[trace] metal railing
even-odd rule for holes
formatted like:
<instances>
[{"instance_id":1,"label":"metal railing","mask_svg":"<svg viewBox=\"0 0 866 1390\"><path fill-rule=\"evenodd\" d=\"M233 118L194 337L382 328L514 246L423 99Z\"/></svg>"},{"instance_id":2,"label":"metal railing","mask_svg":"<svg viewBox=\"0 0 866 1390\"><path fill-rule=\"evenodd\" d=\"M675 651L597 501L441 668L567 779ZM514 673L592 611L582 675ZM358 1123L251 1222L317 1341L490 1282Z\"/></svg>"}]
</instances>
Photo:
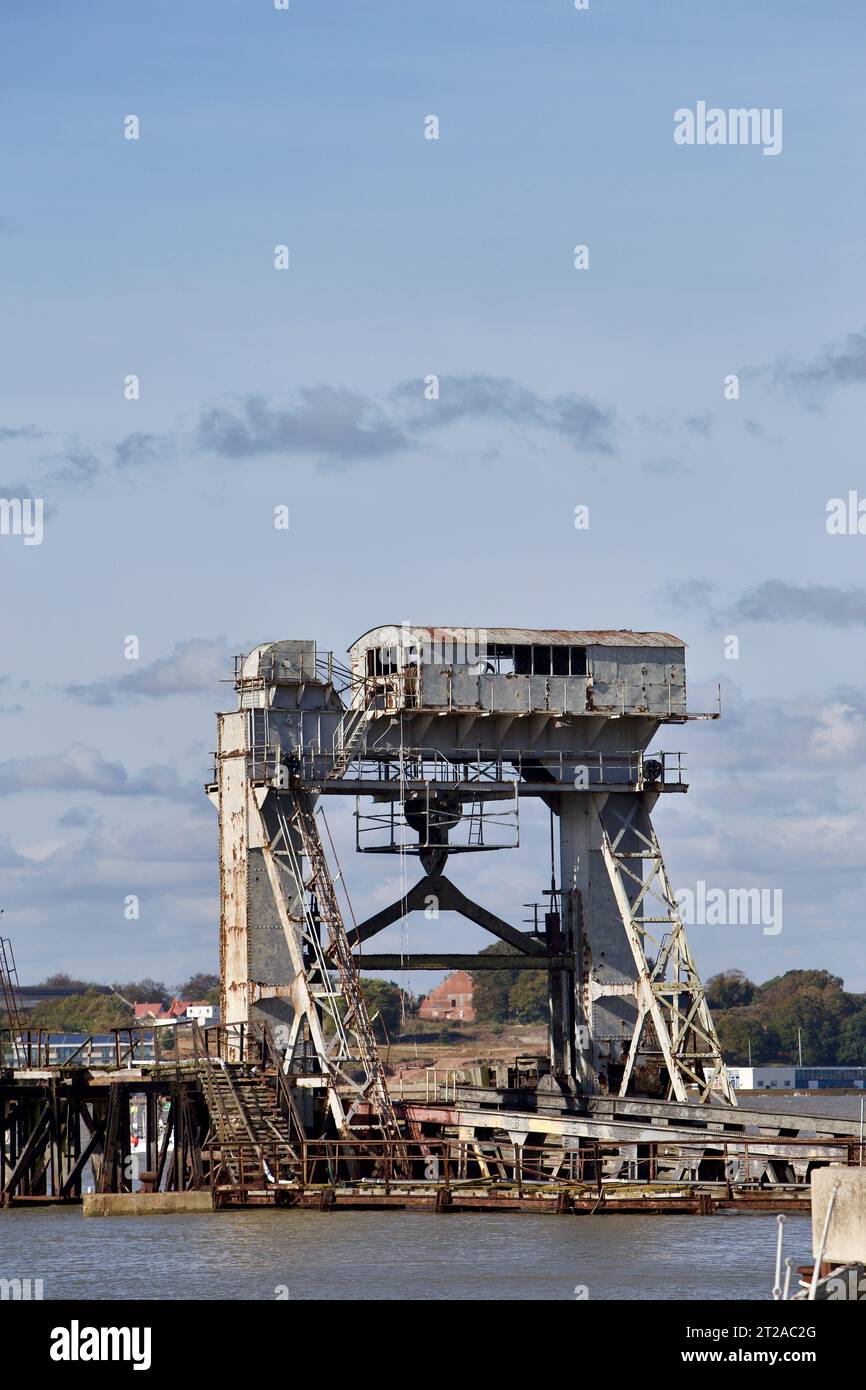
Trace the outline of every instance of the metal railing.
<instances>
[{"instance_id":1,"label":"metal railing","mask_svg":"<svg viewBox=\"0 0 866 1390\"><path fill-rule=\"evenodd\" d=\"M594 750L532 754L525 749L478 750L468 757L465 749L442 750L425 747L385 748L367 745L366 741L351 753L340 776L340 781L405 784L414 789L433 782L459 789L477 784L511 786L514 782L534 784L549 780L560 786L627 787L632 789L686 787L686 756L683 752L635 750L627 753L607 753ZM332 778L340 760L332 751L313 746L288 750L279 744L257 743L247 753L247 774L250 781L286 788L291 773L307 786L318 786ZM217 782L217 767L214 763L213 781Z\"/></svg>"},{"instance_id":2,"label":"metal railing","mask_svg":"<svg viewBox=\"0 0 866 1390\"><path fill-rule=\"evenodd\" d=\"M331 650L323 652L315 652L312 660L303 652L295 653L290 681L313 680L332 686L340 693L357 688L361 683L346 665ZM269 661L260 665L258 674L254 676L244 676L243 667L247 659L247 654L237 654L234 658L234 685L237 690L263 690L266 686L281 682L277 660L272 652Z\"/></svg>"},{"instance_id":3,"label":"metal railing","mask_svg":"<svg viewBox=\"0 0 866 1390\"><path fill-rule=\"evenodd\" d=\"M214 1189L223 1193L261 1191L282 1187L299 1193L305 1190L372 1185L387 1192L393 1187L497 1187L517 1190L580 1187L616 1194L632 1183L666 1193L712 1184L753 1196L770 1196L773 1186L809 1192L807 1171L817 1165L857 1166L862 1146L851 1140L739 1137L630 1143L585 1138L570 1148L557 1143L518 1145L504 1137L384 1139L356 1135L351 1138L303 1139L294 1147L284 1143L211 1145L211 1178ZM787 1177L766 1183L767 1170L772 1163L790 1170Z\"/></svg>"},{"instance_id":4,"label":"metal railing","mask_svg":"<svg viewBox=\"0 0 866 1390\"><path fill-rule=\"evenodd\" d=\"M105 1030L97 1034L84 1034L73 1029L27 1028L18 1030L6 1027L0 1029L0 1059L5 1061L11 1053L19 1058L11 1065L34 1070L72 1067L121 1069L154 1061L159 1055L158 1028L130 1026Z\"/></svg>"},{"instance_id":5,"label":"metal railing","mask_svg":"<svg viewBox=\"0 0 866 1390\"><path fill-rule=\"evenodd\" d=\"M195 1064L199 1055L226 1061L241 1061L262 1066L269 1064L271 1055L263 1024L251 1023L200 1025L197 1020L173 1020L169 1023L132 1025L103 1030L95 1034L84 1034L72 1029L0 1027L0 1062L29 1069L78 1067L105 1070L137 1067L180 1070ZM21 1059L12 1061L13 1054Z\"/></svg>"}]
</instances>

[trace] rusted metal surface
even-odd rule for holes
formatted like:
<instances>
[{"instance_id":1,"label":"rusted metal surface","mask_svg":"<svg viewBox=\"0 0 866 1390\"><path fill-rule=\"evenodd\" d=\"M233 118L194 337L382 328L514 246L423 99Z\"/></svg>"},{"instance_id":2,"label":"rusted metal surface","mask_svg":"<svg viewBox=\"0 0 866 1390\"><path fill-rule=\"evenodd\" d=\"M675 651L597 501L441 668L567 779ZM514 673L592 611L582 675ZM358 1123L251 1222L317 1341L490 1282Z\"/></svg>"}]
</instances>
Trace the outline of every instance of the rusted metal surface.
<instances>
[{"instance_id":1,"label":"rusted metal surface","mask_svg":"<svg viewBox=\"0 0 866 1390\"><path fill-rule=\"evenodd\" d=\"M86 1182L100 1192L131 1192L140 1181L142 1190L183 1191L207 1189L210 1180L203 1161L208 1115L197 1081L171 1078L93 1079L85 1070L82 1075L62 1075L49 1079L28 1080L25 1073L0 1080L0 1206L80 1203ZM134 1100L141 1134L133 1133L132 1114Z\"/></svg>"},{"instance_id":2,"label":"rusted metal surface","mask_svg":"<svg viewBox=\"0 0 866 1390\"><path fill-rule=\"evenodd\" d=\"M218 727L218 783L220 908L221 1015L224 1023L243 1022L248 1018L249 945L247 888L247 873L249 846L246 767L245 762L247 720L242 712L220 716Z\"/></svg>"},{"instance_id":3,"label":"rusted metal surface","mask_svg":"<svg viewBox=\"0 0 866 1390\"><path fill-rule=\"evenodd\" d=\"M448 854L497 850L519 843L520 798L535 794L559 817L558 887L555 843L551 846L550 910L560 924L556 949L545 939L536 953L551 982L550 1075L569 1095L648 1090L682 1096L692 1081L706 1097L713 1073L723 1073L698 978L690 979L689 1027L668 1024L655 999L663 983L649 976L646 921L625 908L603 848L608 839L623 858L633 855L634 828L624 837L602 818L639 805L648 812L663 789L684 789L681 763L669 768L663 755L644 756L661 724L686 720L685 643L671 633L655 631L437 627L405 624L373 628L352 645L350 668L341 667L311 639L265 643L236 664L239 710L222 716L214 791L220 808L221 958L225 1019L268 1018L284 1028L287 1072L328 1094L338 1129L341 1085L355 1081L341 1021L364 1017L356 973L363 963L345 955L340 1006L327 1004L332 991L308 987L323 921L341 947L344 934L332 891L337 865L320 853L313 804L323 791L377 796L373 815L356 817L357 848L379 853L417 853L425 870L441 884ZM442 905L507 938L514 925L452 894ZM371 1048L364 1043L353 1054L381 1099L382 1119L391 1130L388 1096ZM680 924L664 904L678 961L689 961ZM424 879L394 905L399 917L419 907ZM361 924L378 931L391 908ZM699 1014L702 1046L688 1047ZM298 823L297 806L308 803L309 815ZM360 839L370 825L380 838Z\"/></svg>"},{"instance_id":4,"label":"rusted metal surface","mask_svg":"<svg viewBox=\"0 0 866 1390\"><path fill-rule=\"evenodd\" d=\"M358 1104L350 1138L310 1138L303 1117L302 1079L285 1076L269 1030L254 1024L243 1031L189 1025L183 1055L130 1065L129 1049L117 1042L118 1065L95 1071L83 1065L7 1071L0 1080L0 1190L6 1203L80 1201L85 1168L92 1167L98 1192L151 1191L212 1190L215 1206L258 1205L397 1209L533 1211L560 1214L807 1210L810 1172L819 1165L857 1166L865 1156L849 1134L834 1138L761 1132L753 1119L769 1130L766 1114L655 1105L651 1116L564 1115L444 1104L397 1104L404 1136L384 1140L372 1102ZM133 1097L147 1108L136 1164L131 1166ZM703 1133L676 1123L684 1108L708 1123ZM809 1117L785 1115L787 1126L809 1123ZM725 1118L740 1122L739 1133L724 1129Z\"/></svg>"}]
</instances>

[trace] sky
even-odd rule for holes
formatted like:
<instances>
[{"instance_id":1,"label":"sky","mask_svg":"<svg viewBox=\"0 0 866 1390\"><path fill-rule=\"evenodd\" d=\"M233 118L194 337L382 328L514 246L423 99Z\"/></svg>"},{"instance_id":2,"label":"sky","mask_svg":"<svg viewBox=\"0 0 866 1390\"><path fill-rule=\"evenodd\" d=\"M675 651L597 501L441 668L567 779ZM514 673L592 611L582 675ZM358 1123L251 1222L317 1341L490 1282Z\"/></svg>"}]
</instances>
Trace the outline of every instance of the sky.
<instances>
[{"instance_id":1,"label":"sky","mask_svg":"<svg viewBox=\"0 0 866 1390\"><path fill-rule=\"evenodd\" d=\"M172 982L217 966L218 906L216 817L204 794L218 710L233 705L232 655L262 641L309 636L340 654L363 631L383 623L668 629L687 641L690 708L713 709L721 685L723 719L660 731L655 747L688 752L690 794L661 800L655 818L675 887L766 888L783 893L783 927L694 925L689 938L703 974L736 965L760 981L794 968L826 968L866 991L861 905L866 885L866 810L861 771L866 743L866 535L828 531L828 503L866 492L862 453L865 365L862 5L781 0L709 6L686 0L594 0L582 11L569 0L291 0L287 11L266 0L91 0L86 7L49 1L3 7L2 40L0 499L43 499L41 544L8 527L0 535L0 919L26 983L57 971L105 981L149 976ZM546 883L544 815L525 809L520 852L460 857L453 879L516 924ZM781 111L781 146L676 143L675 113L698 106ZM399 893L398 862L353 855L350 806L329 807L358 917ZM380 937L381 949L474 949L473 931L443 919ZM276 507L289 507L289 529L274 527ZM589 528L575 528L575 507L589 507Z\"/></svg>"}]
</instances>

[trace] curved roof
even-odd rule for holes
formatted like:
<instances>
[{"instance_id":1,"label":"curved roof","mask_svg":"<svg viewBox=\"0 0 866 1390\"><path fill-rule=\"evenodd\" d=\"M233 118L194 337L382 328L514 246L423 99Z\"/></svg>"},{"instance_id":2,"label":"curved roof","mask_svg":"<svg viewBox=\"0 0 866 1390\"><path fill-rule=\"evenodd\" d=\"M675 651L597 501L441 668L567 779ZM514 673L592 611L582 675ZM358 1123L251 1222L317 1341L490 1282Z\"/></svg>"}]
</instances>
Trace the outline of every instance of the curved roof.
<instances>
[{"instance_id":1,"label":"curved roof","mask_svg":"<svg viewBox=\"0 0 866 1390\"><path fill-rule=\"evenodd\" d=\"M651 647L684 648L686 644L681 638L667 632L605 629L597 630L536 629L493 627L458 627L390 624L372 628L360 636L348 649L350 653L363 651L371 647L393 645L400 641L404 630L413 640L428 641L449 641L473 644L609 646L614 647Z\"/></svg>"}]
</instances>

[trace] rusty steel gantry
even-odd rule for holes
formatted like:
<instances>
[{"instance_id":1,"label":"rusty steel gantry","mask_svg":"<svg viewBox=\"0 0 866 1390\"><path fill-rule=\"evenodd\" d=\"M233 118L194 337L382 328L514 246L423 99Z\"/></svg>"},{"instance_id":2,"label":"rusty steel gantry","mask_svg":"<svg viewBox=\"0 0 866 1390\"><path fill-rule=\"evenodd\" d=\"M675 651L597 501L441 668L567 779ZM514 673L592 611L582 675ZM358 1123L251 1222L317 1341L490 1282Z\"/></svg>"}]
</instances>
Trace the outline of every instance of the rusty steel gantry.
<instances>
[{"instance_id":1,"label":"rusty steel gantry","mask_svg":"<svg viewBox=\"0 0 866 1390\"><path fill-rule=\"evenodd\" d=\"M358 986L358 970L521 968L547 972L549 1003L550 1076L542 1084L560 1096L649 1095L675 1102L735 1099L650 816L659 795L687 791L681 754L646 752L662 725L715 717L687 711L684 642L664 632L442 628L402 625L373 628L352 644L345 665L307 639L263 644L236 662L237 710L219 714L215 773L208 790L219 812L223 1022L267 1021L284 1040L287 1068L302 1086L323 1090L338 1128L346 1126L346 1084L381 1110L386 1134L393 1123L383 1074L370 1054L371 1031ZM465 894L444 871L451 856L518 845L520 804L526 796L541 799L559 828L544 920L523 931ZM418 856L423 875L391 905L347 929L341 915L315 815L316 800L327 795L356 796L356 849ZM487 930L511 949L506 955L373 955L362 949L379 931L432 902Z\"/></svg>"}]
</instances>

